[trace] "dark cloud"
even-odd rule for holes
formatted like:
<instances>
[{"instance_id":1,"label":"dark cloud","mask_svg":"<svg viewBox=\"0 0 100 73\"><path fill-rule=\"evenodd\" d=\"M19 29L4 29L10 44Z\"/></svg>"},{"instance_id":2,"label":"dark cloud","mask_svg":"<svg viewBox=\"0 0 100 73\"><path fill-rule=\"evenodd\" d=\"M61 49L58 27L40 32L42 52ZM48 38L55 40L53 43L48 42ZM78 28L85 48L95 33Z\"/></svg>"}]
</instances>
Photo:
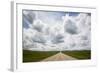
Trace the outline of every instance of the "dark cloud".
<instances>
[{"instance_id":1,"label":"dark cloud","mask_svg":"<svg viewBox=\"0 0 100 73\"><path fill-rule=\"evenodd\" d=\"M65 37L63 35L59 34L57 34L55 38L58 39L63 39Z\"/></svg>"},{"instance_id":2,"label":"dark cloud","mask_svg":"<svg viewBox=\"0 0 100 73\"><path fill-rule=\"evenodd\" d=\"M26 15L26 19L32 24L34 19L35 19L36 15L35 17L35 13L31 12L30 12Z\"/></svg>"},{"instance_id":3,"label":"dark cloud","mask_svg":"<svg viewBox=\"0 0 100 73\"><path fill-rule=\"evenodd\" d=\"M53 44L58 44L64 42L63 37L64 39L64 36L60 34L56 34L58 35L54 36L52 40L51 40Z\"/></svg>"},{"instance_id":4,"label":"dark cloud","mask_svg":"<svg viewBox=\"0 0 100 73\"><path fill-rule=\"evenodd\" d=\"M70 44L70 47L75 47L76 45L77 44L74 43Z\"/></svg>"},{"instance_id":5,"label":"dark cloud","mask_svg":"<svg viewBox=\"0 0 100 73\"><path fill-rule=\"evenodd\" d=\"M75 23L70 20L68 20L65 24L64 28L65 32L69 33L70 34L77 34L78 33L77 30L77 26L76 28Z\"/></svg>"},{"instance_id":6,"label":"dark cloud","mask_svg":"<svg viewBox=\"0 0 100 73\"><path fill-rule=\"evenodd\" d=\"M56 39L52 40L53 45L54 44L58 44L64 42L64 40L59 40Z\"/></svg>"},{"instance_id":7,"label":"dark cloud","mask_svg":"<svg viewBox=\"0 0 100 73\"><path fill-rule=\"evenodd\" d=\"M37 30L38 32L42 32L42 26L38 25L34 25L36 26L33 26L33 29Z\"/></svg>"},{"instance_id":8,"label":"dark cloud","mask_svg":"<svg viewBox=\"0 0 100 73\"><path fill-rule=\"evenodd\" d=\"M64 49L68 49L68 46L64 46ZM66 45L67 45L67 44L66 43Z\"/></svg>"},{"instance_id":9,"label":"dark cloud","mask_svg":"<svg viewBox=\"0 0 100 73\"><path fill-rule=\"evenodd\" d=\"M88 40L88 37L86 36L82 36L81 39L84 40Z\"/></svg>"},{"instance_id":10,"label":"dark cloud","mask_svg":"<svg viewBox=\"0 0 100 73\"><path fill-rule=\"evenodd\" d=\"M46 43L46 42L45 38L41 35L36 35L32 38L33 42L44 44Z\"/></svg>"},{"instance_id":11,"label":"dark cloud","mask_svg":"<svg viewBox=\"0 0 100 73\"><path fill-rule=\"evenodd\" d=\"M84 42L86 43L81 43L81 46L88 46L88 43Z\"/></svg>"}]
</instances>

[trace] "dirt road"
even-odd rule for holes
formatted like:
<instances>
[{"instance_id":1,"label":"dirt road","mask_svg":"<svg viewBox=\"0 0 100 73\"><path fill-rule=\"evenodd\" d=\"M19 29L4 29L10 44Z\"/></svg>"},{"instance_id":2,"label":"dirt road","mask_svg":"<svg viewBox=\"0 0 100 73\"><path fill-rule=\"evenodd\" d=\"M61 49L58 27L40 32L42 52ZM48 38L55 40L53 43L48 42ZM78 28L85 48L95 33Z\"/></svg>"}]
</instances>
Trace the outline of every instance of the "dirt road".
<instances>
[{"instance_id":1,"label":"dirt road","mask_svg":"<svg viewBox=\"0 0 100 73\"><path fill-rule=\"evenodd\" d=\"M61 53L57 53L57 54L47 58L41 61L58 61L71 60L75 60L77 59L70 56L64 54L60 52Z\"/></svg>"}]
</instances>

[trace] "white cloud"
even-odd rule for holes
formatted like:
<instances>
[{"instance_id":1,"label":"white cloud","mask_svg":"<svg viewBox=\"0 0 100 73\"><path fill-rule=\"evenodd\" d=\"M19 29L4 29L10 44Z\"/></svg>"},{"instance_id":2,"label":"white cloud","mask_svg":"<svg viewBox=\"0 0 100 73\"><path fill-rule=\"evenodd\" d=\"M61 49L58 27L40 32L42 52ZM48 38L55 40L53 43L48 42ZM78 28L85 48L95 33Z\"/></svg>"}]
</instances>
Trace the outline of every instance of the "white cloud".
<instances>
[{"instance_id":1,"label":"white cloud","mask_svg":"<svg viewBox=\"0 0 100 73\"><path fill-rule=\"evenodd\" d=\"M58 50L89 50L91 47L91 39L90 35L91 37L90 31L91 33L91 16L90 16L86 13L79 13L78 16L69 16L67 13L66 15L61 17L62 19L59 24L56 20L54 23L56 23L51 25L49 24L50 20L50 18L48 22L49 23L45 23L40 19L38 18L33 20L35 21L31 24L30 24L28 29L23 28L23 47L24 49L35 50L41 51L44 50L42 51ZM36 12L35 15L37 18Z\"/></svg>"}]
</instances>

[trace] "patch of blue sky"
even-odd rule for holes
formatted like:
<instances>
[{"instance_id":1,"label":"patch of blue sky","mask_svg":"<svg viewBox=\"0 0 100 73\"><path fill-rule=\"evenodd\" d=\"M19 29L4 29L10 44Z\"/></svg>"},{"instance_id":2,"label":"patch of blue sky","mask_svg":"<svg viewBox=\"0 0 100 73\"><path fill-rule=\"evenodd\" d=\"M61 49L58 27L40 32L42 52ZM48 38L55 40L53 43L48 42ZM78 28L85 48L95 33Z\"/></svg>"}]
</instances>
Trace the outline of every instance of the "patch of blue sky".
<instances>
[{"instance_id":1,"label":"patch of blue sky","mask_svg":"<svg viewBox=\"0 0 100 73\"><path fill-rule=\"evenodd\" d=\"M77 16L81 13L77 12L66 12L70 15L68 16Z\"/></svg>"},{"instance_id":2,"label":"patch of blue sky","mask_svg":"<svg viewBox=\"0 0 100 73\"><path fill-rule=\"evenodd\" d=\"M25 29L29 28L29 25L30 23L27 18L23 15L23 28L27 28Z\"/></svg>"},{"instance_id":3,"label":"patch of blue sky","mask_svg":"<svg viewBox=\"0 0 100 73\"><path fill-rule=\"evenodd\" d=\"M47 23L52 24L54 24L58 22L61 22L62 20L62 16L65 16L66 13L64 12L50 11L39 11L37 12L38 16L38 19L42 20L43 22L49 24Z\"/></svg>"}]
</instances>

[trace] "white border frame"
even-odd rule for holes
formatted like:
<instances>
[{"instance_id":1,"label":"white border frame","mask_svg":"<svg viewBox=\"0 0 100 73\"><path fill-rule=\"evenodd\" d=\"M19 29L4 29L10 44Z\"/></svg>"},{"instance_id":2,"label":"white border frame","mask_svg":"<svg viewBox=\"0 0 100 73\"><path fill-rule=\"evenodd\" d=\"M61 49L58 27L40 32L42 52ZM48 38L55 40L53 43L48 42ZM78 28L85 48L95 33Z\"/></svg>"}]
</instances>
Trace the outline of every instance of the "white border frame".
<instances>
[{"instance_id":1,"label":"white border frame","mask_svg":"<svg viewBox=\"0 0 100 73\"><path fill-rule=\"evenodd\" d=\"M64 11L68 12L66 11L81 12L87 12L91 13L91 28L92 28L91 32L95 32L96 28L94 25L96 25L96 8L94 7L78 7L74 5L75 6L71 6L57 5L49 5L35 4L31 2L30 3L28 2L29 3L21 2L13 2L11 3L12 11L11 9L12 16L11 21L12 19L12 32L13 30L12 35L12 41L11 45L12 43L11 56L11 70L15 71L19 71L28 70L28 71L36 69L47 69L51 68L49 69L60 68L73 67L88 66L93 66L97 64L97 52L95 48L96 47L95 42L96 42L95 39L94 33L91 33L91 54L92 52L91 56L91 60L85 60L69 61L63 61L47 62L40 62L26 63L22 63L22 9L36 10L40 10L55 11Z\"/></svg>"}]
</instances>

